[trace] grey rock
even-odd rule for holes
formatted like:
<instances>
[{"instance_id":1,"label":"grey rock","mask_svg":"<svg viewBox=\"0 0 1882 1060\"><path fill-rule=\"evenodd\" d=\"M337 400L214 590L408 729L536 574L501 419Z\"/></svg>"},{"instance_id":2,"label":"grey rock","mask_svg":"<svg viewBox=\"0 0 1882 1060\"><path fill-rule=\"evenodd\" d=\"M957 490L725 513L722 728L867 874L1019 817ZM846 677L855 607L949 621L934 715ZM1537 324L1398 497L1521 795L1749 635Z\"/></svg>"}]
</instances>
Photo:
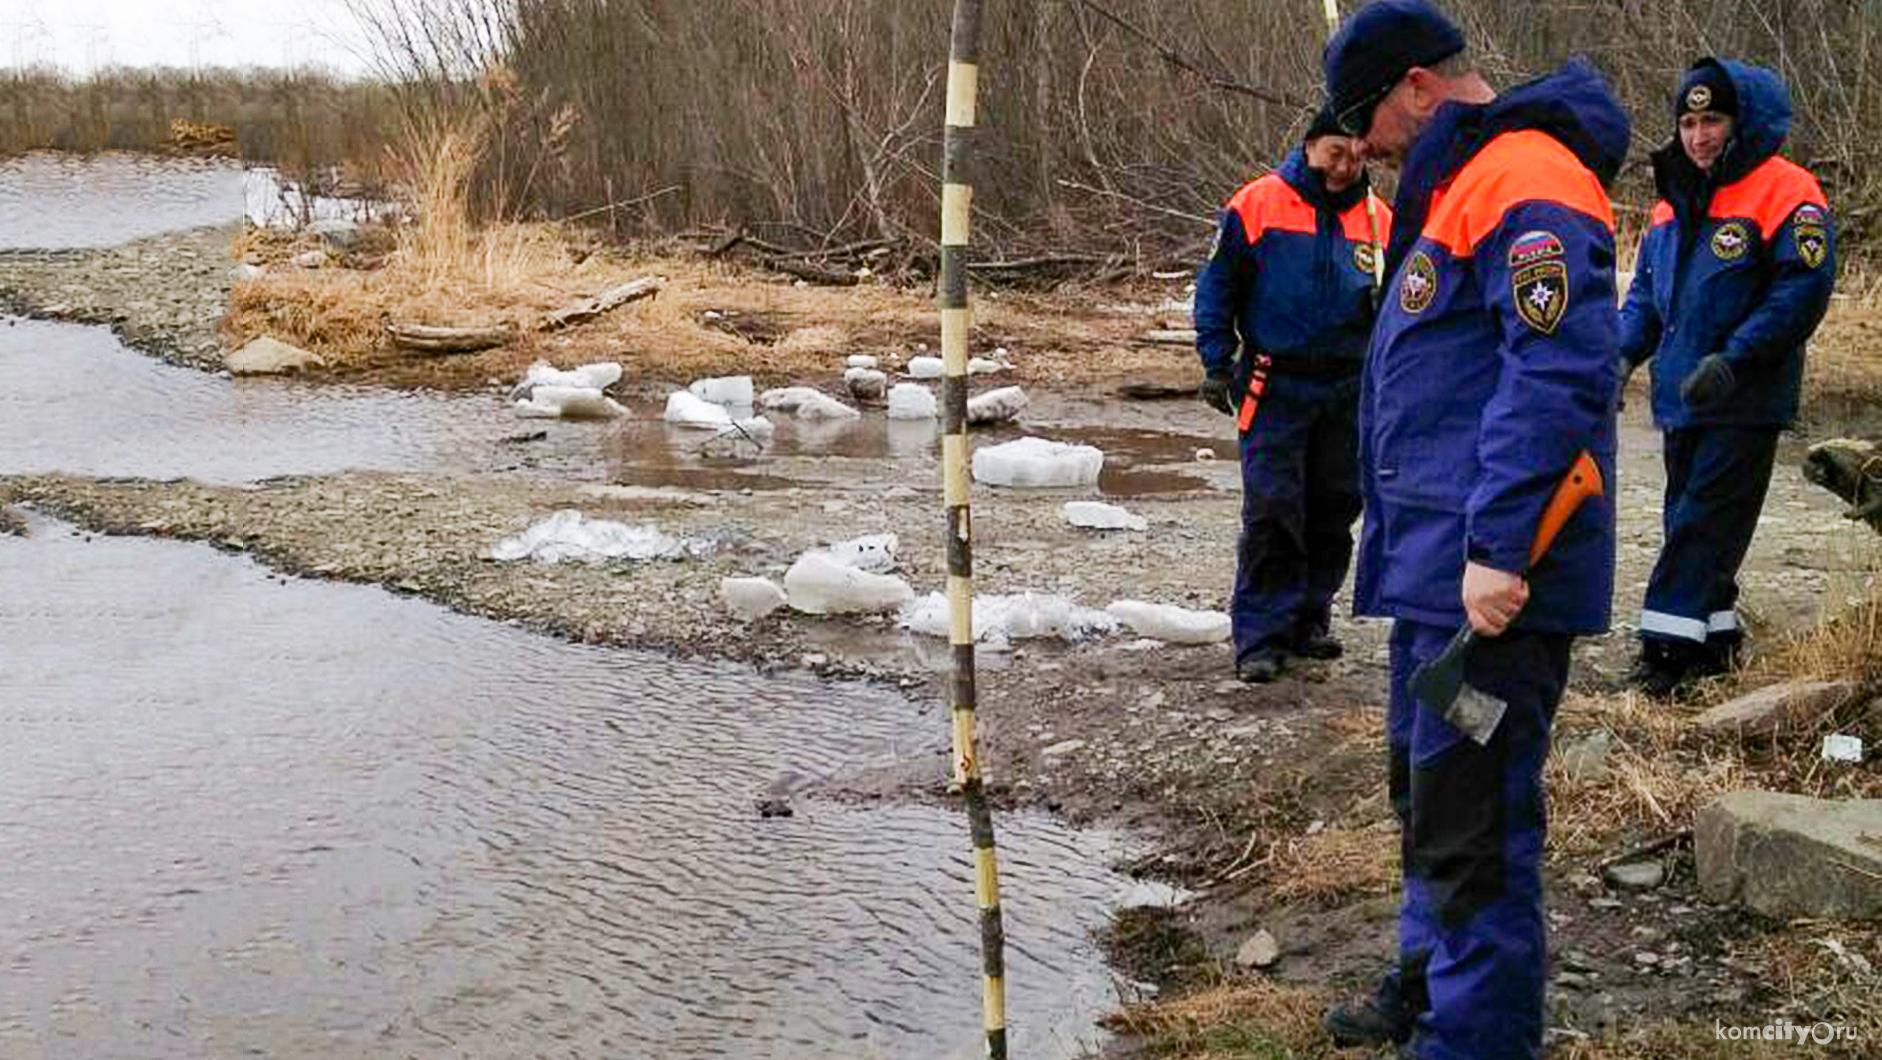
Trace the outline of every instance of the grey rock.
<instances>
[{"instance_id":1,"label":"grey rock","mask_svg":"<svg viewBox=\"0 0 1882 1060\"><path fill-rule=\"evenodd\" d=\"M1698 717L1696 724L1706 732L1752 738L1773 736L1786 731L1810 727L1826 715L1853 701L1861 693L1861 686L1853 682L1793 681L1764 688L1710 709Z\"/></svg>"},{"instance_id":2,"label":"grey rock","mask_svg":"<svg viewBox=\"0 0 1882 1060\"><path fill-rule=\"evenodd\" d=\"M325 219L315 221L305 228L308 233L319 237L329 246L343 253L357 243L360 237L360 226L354 222L342 219Z\"/></svg>"},{"instance_id":3,"label":"grey rock","mask_svg":"<svg viewBox=\"0 0 1882 1060\"><path fill-rule=\"evenodd\" d=\"M1048 757L1055 757L1077 751L1085 746L1085 741L1081 739L1072 739L1053 744L1045 748L1042 753Z\"/></svg>"},{"instance_id":4,"label":"grey rock","mask_svg":"<svg viewBox=\"0 0 1882 1060\"><path fill-rule=\"evenodd\" d=\"M305 368L323 366L324 362L316 354L265 336L256 339L226 357L226 365L229 371L238 375L275 374L297 371Z\"/></svg>"},{"instance_id":5,"label":"grey rock","mask_svg":"<svg viewBox=\"0 0 1882 1060\"><path fill-rule=\"evenodd\" d=\"M1882 800L1823 800L1790 794L1745 791L1729 793L1695 815L1694 842L1699 886L1706 899L1715 902L1738 902L1766 916L1868 918L1882 916L1882 846L1874 838L1882 835Z\"/></svg>"},{"instance_id":6,"label":"grey rock","mask_svg":"<svg viewBox=\"0 0 1882 1060\"><path fill-rule=\"evenodd\" d=\"M323 250L313 250L296 255L291 259L293 264L303 268L316 269L323 267L329 260L328 254Z\"/></svg>"},{"instance_id":7,"label":"grey rock","mask_svg":"<svg viewBox=\"0 0 1882 1060\"><path fill-rule=\"evenodd\" d=\"M1277 941L1268 930L1262 929L1243 942L1237 953L1236 960L1239 965L1245 968L1268 968L1278 961L1280 953Z\"/></svg>"},{"instance_id":8,"label":"grey rock","mask_svg":"<svg viewBox=\"0 0 1882 1060\"><path fill-rule=\"evenodd\" d=\"M1608 761L1611 751L1613 738L1612 733L1606 730L1599 730L1583 738L1566 748L1562 753L1563 767L1571 778L1579 782L1597 782L1606 778L1609 772Z\"/></svg>"},{"instance_id":9,"label":"grey rock","mask_svg":"<svg viewBox=\"0 0 1882 1060\"><path fill-rule=\"evenodd\" d=\"M239 263L230 269L229 276L230 280L236 282L249 282L261 279L266 276L266 270L259 266L246 263Z\"/></svg>"},{"instance_id":10,"label":"grey rock","mask_svg":"<svg viewBox=\"0 0 1882 1060\"><path fill-rule=\"evenodd\" d=\"M1650 890L1661 885L1666 877L1664 866L1655 860L1614 865L1605 870L1604 877L1613 886L1636 890Z\"/></svg>"}]
</instances>

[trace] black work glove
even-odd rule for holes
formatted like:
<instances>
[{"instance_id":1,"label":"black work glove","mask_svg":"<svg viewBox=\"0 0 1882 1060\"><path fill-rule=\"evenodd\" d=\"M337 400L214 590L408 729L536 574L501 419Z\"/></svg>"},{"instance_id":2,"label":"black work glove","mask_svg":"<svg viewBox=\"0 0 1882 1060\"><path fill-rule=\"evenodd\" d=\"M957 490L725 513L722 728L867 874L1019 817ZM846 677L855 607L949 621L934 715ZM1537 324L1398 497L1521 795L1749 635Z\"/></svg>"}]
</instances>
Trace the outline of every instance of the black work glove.
<instances>
[{"instance_id":1,"label":"black work glove","mask_svg":"<svg viewBox=\"0 0 1882 1060\"><path fill-rule=\"evenodd\" d=\"M1235 409L1232 396L1233 382L1230 373L1223 371L1209 371L1199 389L1199 396L1204 403L1227 415L1235 415Z\"/></svg>"},{"instance_id":2,"label":"black work glove","mask_svg":"<svg viewBox=\"0 0 1882 1060\"><path fill-rule=\"evenodd\" d=\"M1736 385L1736 376L1730 364L1723 355L1715 353L1702 358L1681 383L1680 396L1688 407L1698 407L1711 405L1727 397Z\"/></svg>"}]
</instances>

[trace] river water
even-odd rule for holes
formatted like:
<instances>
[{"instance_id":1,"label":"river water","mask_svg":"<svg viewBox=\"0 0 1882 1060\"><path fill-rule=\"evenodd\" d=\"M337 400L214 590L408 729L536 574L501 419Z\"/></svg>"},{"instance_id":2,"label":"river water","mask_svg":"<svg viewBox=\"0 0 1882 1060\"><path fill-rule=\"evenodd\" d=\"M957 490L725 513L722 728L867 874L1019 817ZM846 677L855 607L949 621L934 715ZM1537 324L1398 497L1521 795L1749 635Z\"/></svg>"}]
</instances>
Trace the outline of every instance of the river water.
<instances>
[{"instance_id":1,"label":"river water","mask_svg":"<svg viewBox=\"0 0 1882 1060\"><path fill-rule=\"evenodd\" d=\"M563 643L367 587L283 578L199 544L91 536L34 515L27 538L0 537L0 1057L87 1060L225 1056L927 1058L980 1056L978 941L966 830L957 813L935 806L831 801L814 794L817 780L909 760L945 769L947 728L938 706L873 689ZM637 469L671 468L680 443L628 445L638 429L514 421L498 394L442 395L224 379L158 364L125 349L103 328L0 320L0 474L58 472L227 482L359 468L596 476L634 482ZM1028 815L1001 817L1014 1055L1074 1058L1104 1038L1092 1022L1117 1001L1093 936L1129 889L1107 866L1127 853L1125 840ZM228 218L224 169L36 160L0 169L0 247L84 247ZM881 459L931 460L926 441L883 437ZM794 816L761 818L756 799L790 798ZM511 435L548 430L540 456Z\"/></svg>"}]
</instances>

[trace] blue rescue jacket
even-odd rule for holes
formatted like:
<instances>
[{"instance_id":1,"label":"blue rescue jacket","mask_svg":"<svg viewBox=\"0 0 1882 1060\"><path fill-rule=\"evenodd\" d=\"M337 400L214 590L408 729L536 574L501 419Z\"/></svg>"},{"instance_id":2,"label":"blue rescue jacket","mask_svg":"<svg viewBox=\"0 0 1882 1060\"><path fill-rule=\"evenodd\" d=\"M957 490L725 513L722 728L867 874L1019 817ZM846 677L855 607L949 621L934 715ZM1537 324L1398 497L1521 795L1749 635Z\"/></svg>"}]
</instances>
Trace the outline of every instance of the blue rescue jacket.
<instances>
[{"instance_id":1,"label":"blue rescue jacket","mask_svg":"<svg viewBox=\"0 0 1882 1060\"><path fill-rule=\"evenodd\" d=\"M1583 504L1529 578L1531 595L1516 627L1564 633L1599 633L1609 622L1614 567L1615 423L1619 361L1612 217L1604 186L1619 168L1629 143L1628 118L1593 69L1576 61L1557 73L1481 105L1445 104L1414 143L1401 174L1384 298L1363 375L1360 417L1364 525L1356 570L1355 612L1447 626L1462 624L1461 579L1467 558L1503 571L1522 572L1545 505L1581 451L1595 456L1607 494Z\"/></svg>"},{"instance_id":2,"label":"blue rescue jacket","mask_svg":"<svg viewBox=\"0 0 1882 1060\"><path fill-rule=\"evenodd\" d=\"M1372 321L1373 247L1367 204L1368 184L1364 176L1338 194L1326 190L1321 173L1308 167L1303 149L1295 148L1277 171L1247 184L1231 198L1222 213L1214 251L1198 279L1194 302L1198 351L1206 370L1229 369L1240 346L1245 353L1236 378L1247 379L1251 358L1258 353L1280 359L1361 361ZM1383 243L1390 231L1390 209L1378 202L1379 240Z\"/></svg>"},{"instance_id":3,"label":"blue rescue jacket","mask_svg":"<svg viewBox=\"0 0 1882 1060\"><path fill-rule=\"evenodd\" d=\"M1652 358L1652 406L1656 424L1665 431L1704 425L1788 426L1797 415L1806 342L1826 312L1834 282L1834 229L1823 192L1809 172L1777 155L1788 133L1792 107L1785 87L1773 72L1728 60L1705 59L1732 78L1739 110L1732 139L1709 175L1697 169L1676 139L1653 156L1656 182L1662 197L1640 249L1636 274L1622 313L1622 354L1631 365ZM1705 407L1689 408L1679 395L1680 385L1701 359L1714 352L1723 355L1733 368L1737 384L1725 398Z\"/></svg>"}]
</instances>

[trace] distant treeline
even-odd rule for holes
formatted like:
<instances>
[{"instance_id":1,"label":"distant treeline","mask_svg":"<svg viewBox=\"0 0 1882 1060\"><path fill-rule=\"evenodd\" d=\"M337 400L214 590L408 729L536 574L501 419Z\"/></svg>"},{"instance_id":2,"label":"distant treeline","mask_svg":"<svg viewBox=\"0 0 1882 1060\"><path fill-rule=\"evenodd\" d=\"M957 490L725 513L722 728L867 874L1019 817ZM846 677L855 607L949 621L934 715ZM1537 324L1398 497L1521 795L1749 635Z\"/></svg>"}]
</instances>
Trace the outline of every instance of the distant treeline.
<instances>
[{"instance_id":1,"label":"distant treeline","mask_svg":"<svg viewBox=\"0 0 1882 1060\"><path fill-rule=\"evenodd\" d=\"M447 125L472 131L482 150L473 200L483 216L605 217L627 234L723 222L801 241L907 237L919 246L938 229L938 174L950 0L347 0L374 30L387 89L284 75L110 75L77 84L27 75L0 82L0 148L134 146L161 138L171 117L228 122L238 130L245 156L292 162L299 158L371 159L391 137ZM1153 257L1194 252L1220 202L1293 144L1319 91L1319 59L1326 31L1321 0L1001 0L986 5L981 72L981 171L976 178L977 240L1006 252L1071 248ZM1882 0L1787 0L1775 4L1697 0L1440 0L1468 29L1482 67L1502 86L1549 71L1571 54L1586 55L1609 76L1636 118L1635 153L1615 193L1632 218L1652 200L1644 157L1671 135L1671 92L1684 67L1701 54L1728 54L1777 68L1791 85L1798 115L1788 153L1822 177L1853 237L1873 224L1882 139Z\"/></svg>"},{"instance_id":2,"label":"distant treeline","mask_svg":"<svg viewBox=\"0 0 1882 1060\"><path fill-rule=\"evenodd\" d=\"M231 126L242 158L300 172L348 165L376 178L380 159L400 135L400 111L394 94L382 82L340 79L317 73L262 70L109 69L82 80L46 70L0 70L0 155L45 149L79 152L114 150L145 151L160 149L169 141L173 120Z\"/></svg>"},{"instance_id":3,"label":"distant treeline","mask_svg":"<svg viewBox=\"0 0 1882 1060\"><path fill-rule=\"evenodd\" d=\"M506 0L492 17L482 0L355 1L378 12L381 42L411 80L451 80L442 70L504 66L514 77L504 92L502 135L485 169L486 201L561 216L644 195L633 217L656 230L704 222L759 223L835 238L935 235L949 0ZM1278 160L1305 124L1299 103L1317 99L1325 24L1321 0L1004 0L986 5L981 72L982 171L976 177L977 238L1009 248L1083 246L1149 253L1206 239L1208 218L1235 187ZM1608 75L1636 118L1635 150L1616 197L1637 210L1652 200L1645 155L1671 136L1673 86L1690 61L1707 53L1735 56L1777 68L1791 86L1798 114L1788 152L1823 178L1854 236L1871 224L1882 136L1882 0L1800 0L1747 4L1694 0L1440 0L1465 26L1492 81L1505 86L1551 70L1572 53L1587 56Z\"/></svg>"}]
</instances>

